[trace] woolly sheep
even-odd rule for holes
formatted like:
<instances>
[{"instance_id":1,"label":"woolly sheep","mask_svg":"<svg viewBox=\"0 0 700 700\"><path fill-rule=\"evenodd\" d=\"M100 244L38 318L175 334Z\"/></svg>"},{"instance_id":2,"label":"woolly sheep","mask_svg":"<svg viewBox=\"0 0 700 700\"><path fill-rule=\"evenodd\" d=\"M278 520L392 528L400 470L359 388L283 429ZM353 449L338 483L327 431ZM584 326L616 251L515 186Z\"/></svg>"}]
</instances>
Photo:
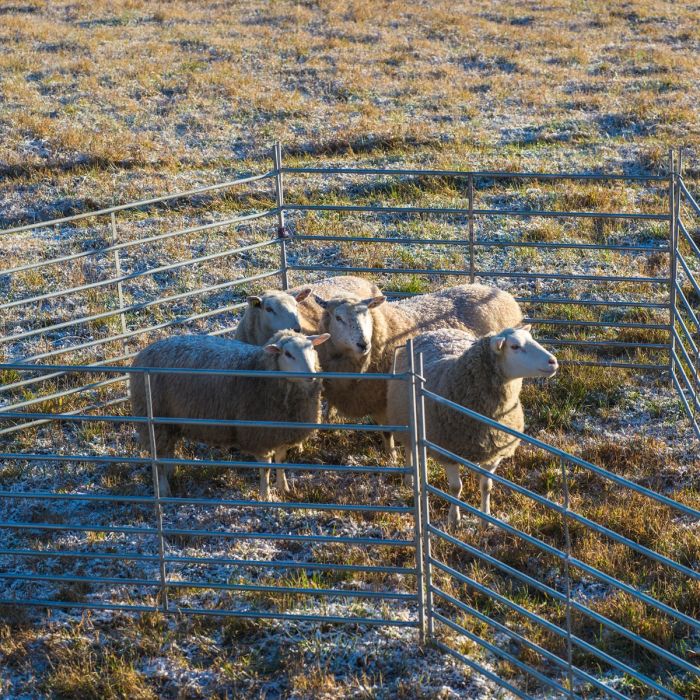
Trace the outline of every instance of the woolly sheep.
<instances>
[{"instance_id":1,"label":"woolly sheep","mask_svg":"<svg viewBox=\"0 0 700 700\"><path fill-rule=\"evenodd\" d=\"M313 423L319 421L321 385L315 378L269 378L152 372L150 380L153 416L198 419L276 421ZM314 348L329 339L328 334L305 336L288 330L275 333L265 348L212 336L198 335L175 336L156 342L139 352L132 364L136 367L211 369L236 369L296 372L318 372L318 358ZM301 443L311 432L307 429L201 425L183 424L154 424L156 453L160 457L172 457L179 437L186 437L222 447L236 447L263 462L284 462L288 449ZM144 377L142 373L131 373L130 378L132 413L139 416L147 415ZM172 468L161 465L157 468L161 496L169 496L171 492L168 480ZM270 500L270 468L261 468L260 473L260 498ZM139 438L144 449L150 446L148 425L138 424ZM290 491L283 469L277 469L277 489L285 492Z\"/></svg>"},{"instance_id":2,"label":"woolly sheep","mask_svg":"<svg viewBox=\"0 0 700 700\"><path fill-rule=\"evenodd\" d=\"M316 296L316 302L325 309L318 331L331 333L331 341L318 350L323 371L364 372L388 373L392 371L395 350L419 333L443 327L457 328L473 332L479 336L518 325L522 319L520 307L510 294L499 289L478 284L456 286L448 289L386 304L383 296L361 298L355 295L337 295L327 301ZM328 403L347 417L371 416L380 424L386 424L387 381L341 380L328 380L323 384ZM391 435L384 435L387 449L393 448Z\"/></svg>"},{"instance_id":3,"label":"woolly sheep","mask_svg":"<svg viewBox=\"0 0 700 700\"><path fill-rule=\"evenodd\" d=\"M558 369L557 359L532 338L529 325L478 338L474 334L454 329L443 329L419 335L414 340L414 353L423 353L425 386L428 390L521 432L524 427L523 411L519 397L524 377L552 377ZM512 455L520 442L517 438L433 401L425 400L425 427L427 439L462 458L478 464L493 474L502 459ZM406 382L389 382L387 416L392 424L406 424L408 407ZM462 488L458 465L439 454L432 454L446 469L451 494L459 499ZM480 476L481 511L489 515L492 479ZM401 433L395 437L403 446L409 464L411 459L407 434ZM460 519L459 508L452 503L449 513L449 525L455 525ZM397 359L397 371L405 371L408 363L407 352L400 352Z\"/></svg>"},{"instance_id":4,"label":"woolly sheep","mask_svg":"<svg viewBox=\"0 0 700 700\"><path fill-rule=\"evenodd\" d=\"M317 303L316 298L330 298L340 294L355 295L361 298L380 296L381 292L379 287L371 281L355 276L345 275L326 278L317 282L304 286L311 290L311 294L299 305L299 315L301 320L302 332L309 333L318 333L320 328L323 314L323 307Z\"/></svg>"},{"instance_id":5,"label":"woolly sheep","mask_svg":"<svg viewBox=\"0 0 700 700\"><path fill-rule=\"evenodd\" d=\"M235 335L235 339L253 345L262 345L278 331L290 329L296 332L301 332L301 324L298 312L297 304L309 296L311 289L307 287L292 293L276 290L267 290L260 296L249 296L243 317L239 323Z\"/></svg>"},{"instance_id":6,"label":"woolly sheep","mask_svg":"<svg viewBox=\"0 0 700 700\"><path fill-rule=\"evenodd\" d=\"M341 292L354 293L360 295L377 295L381 292L375 284L355 276L337 276L325 279L313 284L287 291L275 290L267 290L261 295L249 296L243 317L236 330L235 337L239 341L255 345L262 345L278 331L287 329L308 334L317 332L323 311L309 295L313 292L322 296L330 296Z\"/></svg>"}]
</instances>

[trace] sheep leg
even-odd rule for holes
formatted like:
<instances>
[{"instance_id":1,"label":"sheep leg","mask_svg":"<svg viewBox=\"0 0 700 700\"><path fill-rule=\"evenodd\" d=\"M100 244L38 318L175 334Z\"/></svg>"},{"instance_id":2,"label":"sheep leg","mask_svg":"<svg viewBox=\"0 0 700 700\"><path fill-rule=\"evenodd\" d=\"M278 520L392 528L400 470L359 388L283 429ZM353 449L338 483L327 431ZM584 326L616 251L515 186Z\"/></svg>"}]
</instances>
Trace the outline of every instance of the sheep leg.
<instances>
[{"instance_id":1,"label":"sheep leg","mask_svg":"<svg viewBox=\"0 0 700 700\"><path fill-rule=\"evenodd\" d=\"M286 477L284 469L276 468L276 487L278 492L288 494L291 490ZM274 461L278 463L286 461L287 452L286 448L281 448L275 452Z\"/></svg>"},{"instance_id":2,"label":"sheep leg","mask_svg":"<svg viewBox=\"0 0 700 700\"><path fill-rule=\"evenodd\" d=\"M170 458L174 457L174 449L177 439L177 435L174 436L166 427L155 430L155 442L156 454L158 458ZM172 493L169 481L174 471L174 466L170 465L158 464L156 469L158 481L159 495L165 498L171 497Z\"/></svg>"},{"instance_id":3,"label":"sheep leg","mask_svg":"<svg viewBox=\"0 0 700 700\"><path fill-rule=\"evenodd\" d=\"M413 463L413 455L409 445L403 445L405 457L405 466L411 470L403 475L403 482L405 486L409 488L413 486L413 473L415 469L415 465ZM393 453L398 456L396 449ZM392 460L395 464L396 457Z\"/></svg>"},{"instance_id":4,"label":"sheep leg","mask_svg":"<svg viewBox=\"0 0 700 700\"><path fill-rule=\"evenodd\" d=\"M481 502L481 511L487 515L490 515L490 505L491 493L493 482L494 481L490 478L483 475L480 478ZM486 469L492 473L498 468L501 460L500 459L493 462L482 464L483 468ZM482 526L486 526L486 521L482 520L481 521Z\"/></svg>"},{"instance_id":5,"label":"sheep leg","mask_svg":"<svg viewBox=\"0 0 700 700\"><path fill-rule=\"evenodd\" d=\"M271 467L260 468L260 483L259 490L260 500L265 501L271 501L270 488L270 481ZM267 456L264 460L260 460L268 463L268 464L272 462L272 456Z\"/></svg>"},{"instance_id":6,"label":"sheep leg","mask_svg":"<svg viewBox=\"0 0 700 700\"><path fill-rule=\"evenodd\" d=\"M382 431L382 437L385 449L394 460L395 458L395 446L393 433L386 431Z\"/></svg>"},{"instance_id":7,"label":"sheep leg","mask_svg":"<svg viewBox=\"0 0 700 700\"><path fill-rule=\"evenodd\" d=\"M459 472L459 465L454 463L445 465L448 481L450 493L454 498L459 498L462 491L462 484ZM459 507L451 503L448 518L448 524L450 527L457 526L461 517Z\"/></svg>"}]
</instances>

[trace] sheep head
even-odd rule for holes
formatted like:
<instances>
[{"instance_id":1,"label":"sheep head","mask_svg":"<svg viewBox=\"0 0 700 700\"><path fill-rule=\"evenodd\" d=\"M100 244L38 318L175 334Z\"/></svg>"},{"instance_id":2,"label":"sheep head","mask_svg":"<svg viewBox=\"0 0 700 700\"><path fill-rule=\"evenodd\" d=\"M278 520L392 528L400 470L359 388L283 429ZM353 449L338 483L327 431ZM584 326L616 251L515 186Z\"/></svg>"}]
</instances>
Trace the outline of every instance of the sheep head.
<instances>
[{"instance_id":1,"label":"sheep head","mask_svg":"<svg viewBox=\"0 0 700 700\"><path fill-rule=\"evenodd\" d=\"M490 349L498 357L499 363L505 377L510 380L531 377L550 377L555 375L558 369L557 358L535 341L530 333L531 325L524 325L514 329L506 329L490 338Z\"/></svg>"},{"instance_id":2,"label":"sheep head","mask_svg":"<svg viewBox=\"0 0 700 700\"><path fill-rule=\"evenodd\" d=\"M256 324L265 338L269 338L281 330L292 330L300 333L301 327L298 311L297 303L303 300L309 295L311 290L306 288L294 295L282 291L268 290L261 296L249 296L247 300L249 307L248 313L254 314L256 318Z\"/></svg>"},{"instance_id":3,"label":"sheep head","mask_svg":"<svg viewBox=\"0 0 700 700\"><path fill-rule=\"evenodd\" d=\"M323 328L330 333L334 350L359 358L366 358L370 353L372 348L373 322L371 311L385 301L385 297L379 296L362 299L354 295L346 294L333 297L327 301L315 295L315 300L324 310Z\"/></svg>"},{"instance_id":4,"label":"sheep head","mask_svg":"<svg viewBox=\"0 0 700 700\"><path fill-rule=\"evenodd\" d=\"M298 333L286 331L282 331L275 334L264 348L265 352L276 357L278 370L285 372L299 372L312 373L318 371L318 359L315 347L327 341L331 337L328 333L308 336ZM294 382L312 382L316 381L314 377L300 378L289 377L288 380Z\"/></svg>"}]
</instances>

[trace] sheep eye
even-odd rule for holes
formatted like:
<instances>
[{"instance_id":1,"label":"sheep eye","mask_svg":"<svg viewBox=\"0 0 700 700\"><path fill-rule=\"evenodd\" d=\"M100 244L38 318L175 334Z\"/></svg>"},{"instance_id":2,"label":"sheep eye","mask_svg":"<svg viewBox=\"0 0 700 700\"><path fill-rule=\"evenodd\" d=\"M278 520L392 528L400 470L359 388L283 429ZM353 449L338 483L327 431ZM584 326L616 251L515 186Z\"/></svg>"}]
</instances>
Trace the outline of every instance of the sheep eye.
<instances>
[{"instance_id":1,"label":"sheep eye","mask_svg":"<svg viewBox=\"0 0 700 700\"><path fill-rule=\"evenodd\" d=\"M266 307L266 312L273 313L274 313L274 310L270 307Z\"/></svg>"},{"instance_id":2,"label":"sheep eye","mask_svg":"<svg viewBox=\"0 0 700 700\"><path fill-rule=\"evenodd\" d=\"M341 317L336 315L336 320L341 323L344 323L344 321Z\"/></svg>"},{"instance_id":3,"label":"sheep eye","mask_svg":"<svg viewBox=\"0 0 700 700\"><path fill-rule=\"evenodd\" d=\"M517 350L521 347L518 345L513 345L510 347L514 350Z\"/></svg>"},{"instance_id":4,"label":"sheep eye","mask_svg":"<svg viewBox=\"0 0 700 700\"><path fill-rule=\"evenodd\" d=\"M290 359L294 359L293 355L291 354L287 351L285 351L285 356L289 358Z\"/></svg>"}]
</instances>

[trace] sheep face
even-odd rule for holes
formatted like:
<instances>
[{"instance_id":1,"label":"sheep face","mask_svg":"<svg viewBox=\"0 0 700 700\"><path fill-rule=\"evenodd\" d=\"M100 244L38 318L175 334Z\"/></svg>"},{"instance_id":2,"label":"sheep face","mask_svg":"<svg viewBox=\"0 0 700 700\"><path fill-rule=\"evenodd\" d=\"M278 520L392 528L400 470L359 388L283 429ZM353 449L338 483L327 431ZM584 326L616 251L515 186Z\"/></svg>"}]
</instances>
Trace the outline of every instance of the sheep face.
<instances>
[{"instance_id":1,"label":"sheep face","mask_svg":"<svg viewBox=\"0 0 700 700\"><path fill-rule=\"evenodd\" d=\"M315 296L316 300L327 312L328 330L331 336L334 349L359 357L367 357L371 351L371 344L373 332L373 320L370 311L385 301L385 297L381 296L364 299L350 296L325 300Z\"/></svg>"},{"instance_id":2,"label":"sheep face","mask_svg":"<svg viewBox=\"0 0 700 700\"><path fill-rule=\"evenodd\" d=\"M555 376L558 369L558 360L531 337L529 324L515 329L507 329L492 337L490 342L491 350L500 357L500 365L506 378L511 379Z\"/></svg>"},{"instance_id":3,"label":"sheep face","mask_svg":"<svg viewBox=\"0 0 700 700\"><path fill-rule=\"evenodd\" d=\"M259 327L266 338L272 337L277 331L289 329L300 333L301 327L298 312L297 303L305 299L310 293L311 289L305 289L294 295L281 291L267 291L261 296L249 296L248 301L250 311L258 316Z\"/></svg>"},{"instance_id":4,"label":"sheep face","mask_svg":"<svg viewBox=\"0 0 700 700\"><path fill-rule=\"evenodd\" d=\"M277 357L278 370L284 372L299 372L312 373L318 371L318 359L315 347L330 339L330 334L307 336L295 333L276 334L271 343L264 347L264 351ZM315 382L316 378L294 378L290 377L287 381L298 382Z\"/></svg>"}]
</instances>

